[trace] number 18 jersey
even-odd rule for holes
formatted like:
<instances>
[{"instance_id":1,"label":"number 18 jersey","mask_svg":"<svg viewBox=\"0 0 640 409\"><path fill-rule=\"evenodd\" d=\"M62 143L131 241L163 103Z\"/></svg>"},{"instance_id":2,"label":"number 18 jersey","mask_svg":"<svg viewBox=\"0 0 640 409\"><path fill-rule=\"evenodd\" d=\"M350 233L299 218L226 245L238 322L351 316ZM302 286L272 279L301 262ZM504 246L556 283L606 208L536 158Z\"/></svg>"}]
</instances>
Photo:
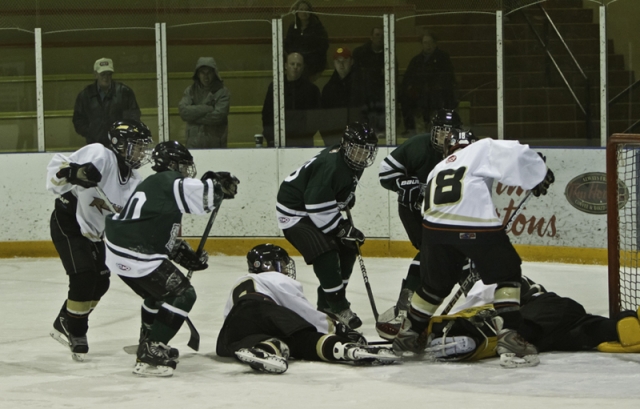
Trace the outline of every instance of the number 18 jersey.
<instances>
[{"instance_id":1,"label":"number 18 jersey","mask_svg":"<svg viewBox=\"0 0 640 409\"><path fill-rule=\"evenodd\" d=\"M540 156L527 145L523 145L516 141L495 140L487 138L474 143L463 149L456 151L438 164L430 173L427 179L427 191L424 204L424 214L423 219L427 227L454 230L464 227L493 229L502 225L495 208L492 198L492 187L494 180L509 186L520 186L529 191L543 180L547 171L546 165Z\"/></svg>"}]
</instances>

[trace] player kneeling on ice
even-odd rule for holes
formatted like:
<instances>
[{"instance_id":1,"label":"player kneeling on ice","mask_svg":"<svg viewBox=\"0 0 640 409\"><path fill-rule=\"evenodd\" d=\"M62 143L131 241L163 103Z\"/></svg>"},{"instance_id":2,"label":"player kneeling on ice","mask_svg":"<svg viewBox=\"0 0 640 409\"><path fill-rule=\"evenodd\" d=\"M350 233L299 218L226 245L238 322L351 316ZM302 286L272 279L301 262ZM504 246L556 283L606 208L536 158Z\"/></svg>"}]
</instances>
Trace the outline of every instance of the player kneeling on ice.
<instances>
[{"instance_id":1,"label":"player kneeling on ice","mask_svg":"<svg viewBox=\"0 0 640 409\"><path fill-rule=\"evenodd\" d=\"M83 361L89 349L87 338L89 316L110 286L110 272L105 263L105 246L102 238L105 226L105 217L125 204L142 179L137 169L149 162L149 146L152 142L151 130L141 122L133 120L116 121L109 130L110 147L106 147L99 143L87 145L67 157L59 153L54 155L47 168L47 189L58 196L50 221L50 230L53 243L60 257L69 280L67 297L54 322L50 335L71 350L73 360Z\"/></svg>"},{"instance_id":2,"label":"player kneeling on ice","mask_svg":"<svg viewBox=\"0 0 640 409\"><path fill-rule=\"evenodd\" d=\"M279 228L283 230L284 237L300 252L307 264L313 265L313 269L320 282L318 289L318 310L325 312L351 328L356 329L362 325L362 321L351 309L345 292L358 254L358 245L364 243L366 236L348 220L342 217L341 210L355 206L355 191L365 169L373 164L378 150L376 133L365 123L354 122L345 128L341 144L326 148L284 179L280 186L277 196L276 211Z\"/></svg>"},{"instance_id":3,"label":"player kneeling on ice","mask_svg":"<svg viewBox=\"0 0 640 409\"><path fill-rule=\"evenodd\" d=\"M183 213L202 215L218 209L223 199L232 199L237 193L238 178L227 172L206 172L201 180L195 179L196 171L192 156L186 148L177 141L159 143L152 152L153 168L157 173L142 181L121 212L107 219L105 233L107 251L106 262L108 267L119 275L125 283L144 299L141 311L142 324L134 374L146 376L171 376L176 366L179 351L169 347L168 343L179 330L196 300L196 293L189 280L170 260L191 271L207 269L208 256L206 252L197 253L184 241L178 238Z\"/></svg>"},{"instance_id":4,"label":"player kneeling on ice","mask_svg":"<svg viewBox=\"0 0 640 409\"><path fill-rule=\"evenodd\" d=\"M453 131L445 139L443 149L447 156L429 174L425 191L421 270L421 286L412 297L409 313L393 343L395 350L422 353L426 346L426 338L423 333L437 309L459 280L466 258L473 260L484 284L496 284L494 307L496 312L497 351L504 367L512 367L513 362L523 365L536 366L539 362L536 348L521 337L516 331L522 323L520 300L521 259L512 245L499 217L492 199L492 185L495 180L509 186L521 186L536 195L545 194L554 177L539 154L519 142L487 139L477 141L470 133Z\"/></svg>"},{"instance_id":5,"label":"player kneeling on ice","mask_svg":"<svg viewBox=\"0 0 640 409\"><path fill-rule=\"evenodd\" d=\"M295 263L283 248L271 244L260 244L247 253L249 273L237 280L224 309L225 320L218 338L216 352L221 357L235 357L258 371L278 374L287 371L289 357L313 361L342 362L352 362L356 364L382 364L391 363L399 359L389 347L379 347L367 346L366 341L362 335L314 308L304 296L301 284L295 280Z\"/></svg>"}]
</instances>

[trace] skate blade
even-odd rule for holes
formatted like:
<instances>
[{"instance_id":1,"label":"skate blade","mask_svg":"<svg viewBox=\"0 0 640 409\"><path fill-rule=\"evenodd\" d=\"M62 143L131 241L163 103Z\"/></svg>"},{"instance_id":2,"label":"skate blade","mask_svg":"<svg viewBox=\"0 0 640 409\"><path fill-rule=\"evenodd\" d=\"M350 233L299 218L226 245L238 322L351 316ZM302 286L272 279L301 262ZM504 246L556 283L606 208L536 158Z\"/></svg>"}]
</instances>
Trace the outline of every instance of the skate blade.
<instances>
[{"instance_id":1,"label":"skate blade","mask_svg":"<svg viewBox=\"0 0 640 409\"><path fill-rule=\"evenodd\" d=\"M71 355L73 360L77 362L84 362L86 354L82 353L76 353L72 352Z\"/></svg>"},{"instance_id":2,"label":"skate blade","mask_svg":"<svg viewBox=\"0 0 640 409\"><path fill-rule=\"evenodd\" d=\"M265 358L261 358L256 356L247 350L240 350L235 352L235 353L239 360L250 365L254 369L259 371L277 374L284 373L288 368L288 363L284 358L273 356L269 356Z\"/></svg>"},{"instance_id":3,"label":"skate blade","mask_svg":"<svg viewBox=\"0 0 640 409\"><path fill-rule=\"evenodd\" d=\"M144 377L171 377L173 374L173 368L166 366L156 366L150 365L146 363L139 362L134 366L133 374Z\"/></svg>"},{"instance_id":4,"label":"skate blade","mask_svg":"<svg viewBox=\"0 0 640 409\"><path fill-rule=\"evenodd\" d=\"M397 355L390 351L391 352L385 353L378 353L378 354L366 352L357 352L355 358L356 356L356 360L354 363L358 365L389 365L399 361L403 358Z\"/></svg>"},{"instance_id":5,"label":"skate blade","mask_svg":"<svg viewBox=\"0 0 640 409\"><path fill-rule=\"evenodd\" d=\"M70 344L66 336L62 333L54 329L50 332L50 336L55 340L67 348L70 348Z\"/></svg>"},{"instance_id":6,"label":"skate blade","mask_svg":"<svg viewBox=\"0 0 640 409\"><path fill-rule=\"evenodd\" d=\"M522 357L518 357L513 353L506 353L500 355L500 363L501 367L509 369L519 368L526 367L532 367L536 366L540 363L538 355L527 355Z\"/></svg>"}]
</instances>

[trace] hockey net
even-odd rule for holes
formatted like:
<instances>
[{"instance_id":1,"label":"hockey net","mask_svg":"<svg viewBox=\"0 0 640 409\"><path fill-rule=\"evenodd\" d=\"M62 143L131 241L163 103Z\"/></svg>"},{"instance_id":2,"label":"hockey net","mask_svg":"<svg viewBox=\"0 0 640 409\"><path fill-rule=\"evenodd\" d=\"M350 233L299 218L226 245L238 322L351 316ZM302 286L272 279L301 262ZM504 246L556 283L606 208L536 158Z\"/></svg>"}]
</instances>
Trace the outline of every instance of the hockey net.
<instances>
[{"instance_id":1,"label":"hockey net","mask_svg":"<svg viewBox=\"0 0 640 409\"><path fill-rule=\"evenodd\" d=\"M609 298L609 310L612 318L621 310L636 310L640 304L640 218L638 214L640 203L640 189L638 185L640 174L640 134L614 134L610 139L607 146L607 214L608 236Z\"/></svg>"}]
</instances>

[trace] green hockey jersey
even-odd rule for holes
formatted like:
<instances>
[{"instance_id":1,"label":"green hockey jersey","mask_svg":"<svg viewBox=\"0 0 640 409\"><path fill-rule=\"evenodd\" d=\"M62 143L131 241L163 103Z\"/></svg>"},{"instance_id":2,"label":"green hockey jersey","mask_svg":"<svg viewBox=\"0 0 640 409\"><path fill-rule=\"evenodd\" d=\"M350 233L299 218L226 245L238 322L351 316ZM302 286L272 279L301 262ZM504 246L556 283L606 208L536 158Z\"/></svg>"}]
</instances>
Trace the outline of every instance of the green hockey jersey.
<instances>
[{"instance_id":1,"label":"green hockey jersey","mask_svg":"<svg viewBox=\"0 0 640 409\"><path fill-rule=\"evenodd\" d=\"M168 255L173 249L176 238L180 232L182 214L187 213L196 215L210 212L222 201L222 192L218 189L214 189L214 182L210 179L203 181L191 178L183 178L180 172L173 171L164 171L148 177L139 185L120 213L107 218L105 232L108 247L112 252L117 252L120 256L134 258L141 255Z\"/></svg>"},{"instance_id":2,"label":"green hockey jersey","mask_svg":"<svg viewBox=\"0 0 640 409\"><path fill-rule=\"evenodd\" d=\"M398 187L396 181L399 177L412 176L417 177L422 184L426 183L427 177L432 169L443 159L442 154L434 149L431 143L431 138L430 134L420 134L409 139L395 149L381 162L379 170L379 179L382 186L388 190L397 191Z\"/></svg>"},{"instance_id":3,"label":"green hockey jersey","mask_svg":"<svg viewBox=\"0 0 640 409\"><path fill-rule=\"evenodd\" d=\"M335 229L342 218L340 212L354 197L358 181L362 174L363 170L353 170L346 163L338 145L330 148L325 149L292 173L282 181L278 192L276 208L279 228L285 229L295 225L302 217L309 217L316 226L324 233L328 233Z\"/></svg>"}]
</instances>

